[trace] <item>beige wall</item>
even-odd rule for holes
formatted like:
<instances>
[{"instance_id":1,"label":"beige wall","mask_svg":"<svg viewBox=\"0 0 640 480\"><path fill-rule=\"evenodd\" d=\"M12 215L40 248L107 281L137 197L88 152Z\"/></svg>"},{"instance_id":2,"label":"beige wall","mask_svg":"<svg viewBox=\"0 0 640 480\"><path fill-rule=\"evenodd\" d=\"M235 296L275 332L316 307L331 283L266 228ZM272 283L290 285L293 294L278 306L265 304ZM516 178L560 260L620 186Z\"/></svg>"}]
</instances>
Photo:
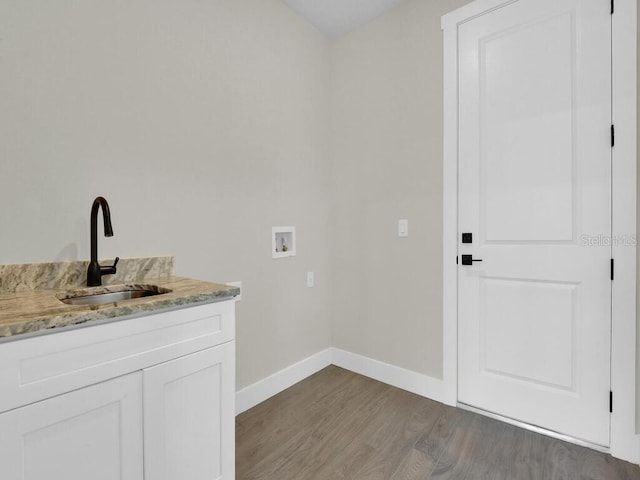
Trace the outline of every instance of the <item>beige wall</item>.
<instances>
[{"instance_id":1,"label":"beige wall","mask_svg":"<svg viewBox=\"0 0 640 480\"><path fill-rule=\"evenodd\" d=\"M243 300L238 305L238 385L239 389L329 346L329 210L328 205L329 43L279 0L184 0L84 1L2 0L0 8L0 263L85 259L89 257L89 212L93 198L101 193L110 201L115 237L99 240L101 257L175 254L178 274L214 281L243 280ZM271 260L270 227L284 224L298 227L298 256L293 259ZM316 288L306 288L306 271L316 272Z\"/></svg>"},{"instance_id":2,"label":"beige wall","mask_svg":"<svg viewBox=\"0 0 640 480\"><path fill-rule=\"evenodd\" d=\"M333 206L332 225L335 248L332 257L333 290L332 333L335 346L429 375L442 377L441 244L442 148L442 38L439 23L442 15L470 2L466 0L415 0L332 44L333 159L335 198ZM640 321L637 333L638 356L637 369L637 427L640 432ZM398 239L396 230L399 217L410 219L410 238ZM640 254L638 260L638 313L640 309ZM640 82L638 88L638 108L640 112ZM640 226L640 195L637 221Z\"/></svg>"},{"instance_id":3,"label":"beige wall","mask_svg":"<svg viewBox=\"0 0 640 480\"><path fill-rule=\"evenodd\" d=\"M178 274L214 281L243 280L243 301L238 304L238 388L242 388L331 345L435 377L442 375L441 267L442 57L441 16L470 0L415 0L331 44L278 0L219 0L212 2L157 0L136 0L132 2L9 0L0 2L0 256L0 263L82 259L89 256L88 215L93 196L105 194L112 207L115 237L100 240L101 257L175 254ZM283 224L298 226L298 257L274 262L270 257L270 227ZM397 219L409 218L410 238L397 238ZM316 288L304 286L306 271L316 272Z\"/></svg>"},{"instance_id":4,"label":"beige wall","mask_svg":"<svg viewBox=\"0 0 640 480\"><path fill-rule=\"evenodd\" d=\"M333 290L332 333L334 346L436 377L442 376L441 237L442 155L442 39L440 28L440 16L470 2L465 0L413 1L332 44L333 162L335 196L332 219L334 253L332 257ZM396 230L399 217L410 219L410 238L398 239ZM640 323L638 329L638 410L640 414ZM640 293L640 259L638 255L638 287ZM640 415L636 415L639 432Z\"/></svg>"},{"instance_id":5,"label":"beige wall","mask_svg":"<svg viewBox=\"0 0 640 480\"><path fill-rule=\"evenodd\" d=\"M335 200L333 206L332 225L335 248L332 257L333 288L332 333L335 346L435 377L442 376L441 238L442 234L442 38L439 21L442 15L470 2L466 0L415 0L332 44L332 119ZM637 368L637 428L640 433L640 321L637 332L638 357ZM409 218L409 239L397 238L398 218ZM638 309L640 313L640 254L638 260ZM640 82L638 88L638 108L640 112ZM640 79L640 48L638 62ZM640 226L640 199L638 222Z\"/></svg>"},{"instance_id":6,"label":"beige wall","mask_svg":"<svg viewBox=\"0 0 640 480\"><path fill-rule=\"evenodd\" d=\"M442 377L442 110L442 49L441 15L470 2L466 0L415 0L332 44L332 117L334 200L332 207L332 332L334 346L437 378ZM409 238L397 238L397 221L403 218L409 219Z\"/></svg>"}]
</instances>

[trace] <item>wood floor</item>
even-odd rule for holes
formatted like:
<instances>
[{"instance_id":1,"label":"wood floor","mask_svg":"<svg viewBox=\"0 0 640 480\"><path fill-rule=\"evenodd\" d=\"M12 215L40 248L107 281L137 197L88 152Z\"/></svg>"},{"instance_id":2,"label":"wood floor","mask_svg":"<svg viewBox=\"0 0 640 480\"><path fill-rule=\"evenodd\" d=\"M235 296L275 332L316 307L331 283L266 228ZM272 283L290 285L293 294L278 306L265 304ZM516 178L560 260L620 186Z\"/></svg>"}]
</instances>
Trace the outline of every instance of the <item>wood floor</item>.
<instances>
[{"instance_id":1,"label":"wood floor","mask_svg":"<svg viewBox=\"0 0 640 480\"><path fill-rule=\"evenodd\" d=\"M336 367L331 366L237 417L236 424L236 480L374 480L480 479L495 480L564 479L615 480L640 479L640 471L638 467L603 454L512 426L477 414L443 405Z\"/></svg>"}]
</instances>

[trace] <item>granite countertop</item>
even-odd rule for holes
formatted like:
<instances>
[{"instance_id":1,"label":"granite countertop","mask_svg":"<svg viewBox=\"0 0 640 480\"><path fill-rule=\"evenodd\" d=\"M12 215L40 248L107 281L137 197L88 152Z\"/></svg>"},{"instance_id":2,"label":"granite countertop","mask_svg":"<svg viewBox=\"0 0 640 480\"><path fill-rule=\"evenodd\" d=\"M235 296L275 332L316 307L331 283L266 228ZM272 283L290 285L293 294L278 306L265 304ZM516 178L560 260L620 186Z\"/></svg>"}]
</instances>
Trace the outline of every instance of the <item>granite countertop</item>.
<instances>
[{"instance_id":1,"label":"granite countertop","mask_svg":"<svg viewBox=\"0 0 640 480\"><path fill-rule=\"evenodd\" d=\"M54 329L79 325L134 315L142 315L160 310L173 309L200 303L220 301L234 297L241 292L237 287L179 277L173 274L173 257L155 257L142 259L122 259L118 265L118 274L103 277L103 287L85 287L81 280L86 278L86 262L64 262L40 264L0 265L0 341L14 339L23 334L42 332L53 333ZM59 298L74 296L80 293L91 293L120 291L126 288L143 288L147 286L156 286L171 292L99 305L71 305L61 302Z\"/></svg>"}]
</instances>

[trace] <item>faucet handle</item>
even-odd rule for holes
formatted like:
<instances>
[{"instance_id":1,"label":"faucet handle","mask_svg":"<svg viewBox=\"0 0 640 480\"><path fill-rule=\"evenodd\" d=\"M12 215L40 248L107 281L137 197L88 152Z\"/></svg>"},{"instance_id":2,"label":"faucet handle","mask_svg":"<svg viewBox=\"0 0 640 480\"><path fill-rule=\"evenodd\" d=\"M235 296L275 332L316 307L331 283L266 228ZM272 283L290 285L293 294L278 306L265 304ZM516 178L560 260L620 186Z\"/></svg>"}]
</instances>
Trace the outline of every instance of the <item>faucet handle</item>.
<instances>
[{"instance_id":1,"label":"faucet handle","mask_svg":"<svg viewBox=\"0 0 640 480\"><path fill-rule=\"evenodd\" d=\"M116 266L119 261L119 257L115 257L115 259L113 265L109 266L100 266L101 275L110 274L115 274L116 272Z\"/></svg>"}]
</instances>

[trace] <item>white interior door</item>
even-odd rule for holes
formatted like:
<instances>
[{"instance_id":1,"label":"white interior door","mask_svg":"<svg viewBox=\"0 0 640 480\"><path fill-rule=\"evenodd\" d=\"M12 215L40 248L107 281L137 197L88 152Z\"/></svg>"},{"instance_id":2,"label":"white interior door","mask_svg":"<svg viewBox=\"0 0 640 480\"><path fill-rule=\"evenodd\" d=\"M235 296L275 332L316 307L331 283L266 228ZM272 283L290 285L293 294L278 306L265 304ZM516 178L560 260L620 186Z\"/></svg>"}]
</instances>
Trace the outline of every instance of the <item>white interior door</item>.
<instances>
[{"instance_id":1,"label":"white interior door","mask_svg":"<svg viewBox=\"0 0 640 480\"><path fill-rule=\"evenodd\" d=\"M459 402L597 444L609 445L609 416L611 308L610 236L611 228L611 22L609 2L598 0L519 0L464 23L459 27L459 254L482 260L458 267ZM472 243L462 243L462 233L472 233Z\"/></svg>"}]
</instances>

